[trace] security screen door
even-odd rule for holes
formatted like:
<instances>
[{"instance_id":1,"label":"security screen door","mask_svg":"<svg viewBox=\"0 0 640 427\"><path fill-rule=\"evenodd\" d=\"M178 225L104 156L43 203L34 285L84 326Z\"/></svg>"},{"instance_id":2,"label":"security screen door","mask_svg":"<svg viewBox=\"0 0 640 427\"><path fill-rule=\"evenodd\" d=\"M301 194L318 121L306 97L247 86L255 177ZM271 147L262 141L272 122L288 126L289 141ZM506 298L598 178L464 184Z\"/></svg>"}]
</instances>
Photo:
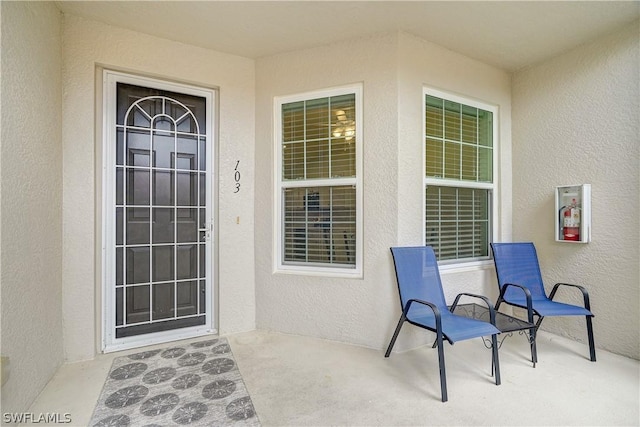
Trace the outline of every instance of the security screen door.
<instances>
[{"instance_id":1,"label":"security screen door","mask_svg":"<svg viewBox=\"0 0 640 427\"><path fill-rule=\"evenodd\" d=\"M212 240L211 191L212 163L211 112L213 92L107 72L105 78L107 105L105 164L105 195L106 251L105 298L107 305L105 349L129 347L178 338L200 335L212 331L211 300L211 248Z\"/></svg>"}]
</instances>

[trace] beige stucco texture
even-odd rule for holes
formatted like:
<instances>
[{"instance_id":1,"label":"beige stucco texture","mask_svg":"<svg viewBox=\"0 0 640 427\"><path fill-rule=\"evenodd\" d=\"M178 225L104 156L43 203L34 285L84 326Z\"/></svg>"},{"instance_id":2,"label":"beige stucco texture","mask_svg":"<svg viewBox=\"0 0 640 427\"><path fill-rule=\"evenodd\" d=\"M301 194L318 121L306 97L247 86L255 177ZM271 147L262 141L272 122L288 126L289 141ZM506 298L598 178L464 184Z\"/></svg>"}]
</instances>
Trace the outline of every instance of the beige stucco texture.
<instances>
[{"instance_id":1,"label":"beige stucco texture","mask_svg":"<svg viewBox=\"0 0 640 427\"><path fill-rule=\"evenodd\" d=\"M109 69L215 89L215 182L214 321L220 335L259 329L323 338L379 349L386 347L400 314L390 246L423 243L423 89L427 87L469 98L497 108L497 210L493 225L496 241L534 241L548 290L558 281L584 285L590 290L597 347L640 360L640 173L640 59L639 22L540 64L511 74L402 32L383 33L253 60L171 41L60 13L53 2L1 2L1 104L0 194L2 355L10 358L10 374L2 389L2 411L25 411L61 363L92 359L102 348L102 166L102 69ZM363 277L351 278L319 275L274 273L275 164L274 159L274 97L361 83L363 90ZM554 240L554 186L585 183L592 185L592 240L589 244L559 243ZM493 265L489 262L462 268L441 267L446 299L463 291L498 296ZM584 319L549 319L542 323L546 330L586 343ZM396 347L397 351L428 343L430 336L414 328L404 328ZM236 166L240 172L241 191L236 192ZM563 294L559 297L579 302L579 295Z\"/></svg>"},{"instance_id":2,"label":"beige stucco texture","mask_svg":"<svg viewBox=\"0 0 640 427\"><path fill-rule=\"evenodd\" d=\"M388 342L400 312L393 268L389 247L401 244L422 244L422 202L424 189L422 185L422 89L427 83L439 89L470 96L499 107L501 112L499 120L500 143L506 153L510 153L510 76L506 73L404 33L389 33L261 59L257 60L256 139L256 157L265 160L256 164L256 271L257 327L291 333L316 336L380 349ZM334 278L273 273L272 253L274 180L272 126L274 96L304 92L361 81L363 86L364 226L364 252L363 279ZM462 291L490 294L495 291L488 267L475 267L462 271L450 271L442 278L449 298ZM409 329L398 341L398 349L407 348L424 343L427 337ZM510 189L510 159L505 156L498 185ZM500 235L509 236L508 210L500 218ZM325 65L332 63L337 51L345 53L339 67ZM510 206L510 191L503 191L500 197L505 206Z\"/></svg>"},{"instance_id":3,"label":"beige stucco texture","mask_svg":"<svg viewBox=\"0 0 640 427\"><path fill-rule=\"evenodd\" d=\"M639 241L640 215L640 173L640 53L639 30L637 23L612 35L514 75L513 83L513 235L515 240L531 240L536 244L546 287L550 289L557 282L579 283L589 288L592 308L595 314L594 329L597 346L638 359L640 355L640 246ZM592 191L592 241L587 244L554 242L554 186L591 183ZM554 318L543 321L543 329L586 342L584 319ZM557 296L579 304L583 298L580 293L567 292Z\"/></svg>"},{"instance_id":4,"label":"beige stucco texture","mask_svg":"<svg viewBox=\"0 0 640 427\"><path fill-rule=\"evenodd\" d=\"M0 211L1 249L1 353L9 368L2 371L9 375L3 379L2 412L25 410L63 361L62 282L62 145L61 141L62 97L61 69L62 37L61 14L52 3L36 5L11 3L2 5L1 25L2 37L1 60L2 71L1 88L1 207Z\"/></svg>"}]
</instances>

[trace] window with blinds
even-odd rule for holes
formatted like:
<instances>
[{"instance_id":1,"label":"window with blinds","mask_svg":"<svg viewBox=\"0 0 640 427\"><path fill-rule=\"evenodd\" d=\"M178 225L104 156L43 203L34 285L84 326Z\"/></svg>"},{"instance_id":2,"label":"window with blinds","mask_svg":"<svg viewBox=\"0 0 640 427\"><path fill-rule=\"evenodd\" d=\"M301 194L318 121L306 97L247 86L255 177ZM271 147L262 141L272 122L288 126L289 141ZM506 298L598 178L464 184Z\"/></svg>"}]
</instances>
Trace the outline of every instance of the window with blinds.
<instances>
[{"instance_id":1,"label":"window with blinds","mask_svg":"<svg viewBox=\"0 0 640 427\"><path fill-rule=\"evenodd\" d=\"M489 244L492 237L494 178L494 108L432 90L425 90L425 243L433 247L439 261L453 262L476 261L490 258Z\"/></svg>"},{"instance_id":2,"label":"window with blinds","mask_svg":"<svg viewBox=\"0 0 640 427\"><path fill-rule=\"evenodd\" d=\"M360 179L359 174L361 158L361 89L357 86L276 99L276 157L278 161L277 229L279 233L277 249L278 257L276 269L348 272L352 274L360 270L359 242L361 238L360 213Z\"/></svg>"}]
</instances>

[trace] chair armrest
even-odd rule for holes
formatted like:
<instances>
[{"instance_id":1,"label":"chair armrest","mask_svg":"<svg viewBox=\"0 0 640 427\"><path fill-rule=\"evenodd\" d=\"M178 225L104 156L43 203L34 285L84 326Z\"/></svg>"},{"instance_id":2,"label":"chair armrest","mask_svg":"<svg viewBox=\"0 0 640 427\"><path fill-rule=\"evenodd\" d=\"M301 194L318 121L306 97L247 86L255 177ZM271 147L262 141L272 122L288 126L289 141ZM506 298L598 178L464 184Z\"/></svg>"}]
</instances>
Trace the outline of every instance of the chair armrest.
<instances>
[{"instance_id":1,"label":"chair armrest","mask_svg":"<svg viewBox=\"0 0 640 427\"><path fill-rule=\"evenodd\" d=\"M560 286L566 286L575 288L579 289L582 293L584 301L584 306L587 310L591 311L590 307L590 303L589 294L586 288L580 285L575 284L563 283L556 283L553 288L550 294L549 299L553 300L556 293Z\"/></svg>"},{"instance_id":2,"label":"chair armrest","mask_svg":"<svg viewBox=\"0 0 640 427\"><path fill-rule=\"evenodd\" d=\"M406 318L409 310L411 306L414 302L430 307L434 314L436 323L436 331L438 342L441 342L442 338L442 322L440 310L438 308L435 304L423 300L415 299L410 299L406 304L402 315Z\"/></svg>"},{"instance_id":3,"label":"chair armrest","mask_svg":"<svg viewBox=\"0 0 640 427\"><path fill-rule=\"evenodd\" d=\"M404 314L407 315L410 307L414 302L430 307L434 313L437 323L441 318L441 316L440 311L436 305L430 302L424 301L425 300L414 299L410 299L406 304L404 310Z\"/></svg>"},{"instance_id":4,"label":"chair armrest","mask_svg":"<svg viewBox=\"0 0 640 427\"><path fill-rule=\"evenodd\" d=\"M524 292L526 298L527 306L528 322L533 323L533 314L532 298L530 290L525 287L525 286L513 283L507 283L502 286L498 301L504 301L504 295L509 287L512 286L519 288Z\"/></svg>"},{"instance_id":5,"label":"chair armrest","mask_svg":"<svg viewBox=\"0 0 640 427\"><path fill-rule=\"evenodd\" d=\"M481 295L477 294L467 293L461 293L456 296L453 304L450 309L451 312L454 312L455 308L456 308L459 301L462 296L467 296L482 299L485 303L490 313L490 323L495 326L496 325L495 314L495 309L493 305L486 296Z\"/></svg>"}]
</instances>

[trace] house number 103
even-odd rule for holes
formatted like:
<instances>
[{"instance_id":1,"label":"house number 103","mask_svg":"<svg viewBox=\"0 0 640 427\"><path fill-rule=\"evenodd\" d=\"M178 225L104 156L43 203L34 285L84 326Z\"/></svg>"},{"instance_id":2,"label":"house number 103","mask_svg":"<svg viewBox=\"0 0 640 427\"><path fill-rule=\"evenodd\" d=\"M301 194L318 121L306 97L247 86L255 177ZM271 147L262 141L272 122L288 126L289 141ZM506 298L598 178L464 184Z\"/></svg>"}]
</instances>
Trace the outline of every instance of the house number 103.
<instances>
[{"instance_id":1,"label":"house number 103","mask_svg":"<svg viewBox=\"0 0 640 427\"><path fill-rule=\"evenodd\" d=\"M234 179L235 183L234 193L238 193L240 191L241 183L240 185L241 174L238 168L239 166L240 161L238 160L237 159L236 164L234 170L235 171L234 175Z\"/></svg>"}]
</instances>

